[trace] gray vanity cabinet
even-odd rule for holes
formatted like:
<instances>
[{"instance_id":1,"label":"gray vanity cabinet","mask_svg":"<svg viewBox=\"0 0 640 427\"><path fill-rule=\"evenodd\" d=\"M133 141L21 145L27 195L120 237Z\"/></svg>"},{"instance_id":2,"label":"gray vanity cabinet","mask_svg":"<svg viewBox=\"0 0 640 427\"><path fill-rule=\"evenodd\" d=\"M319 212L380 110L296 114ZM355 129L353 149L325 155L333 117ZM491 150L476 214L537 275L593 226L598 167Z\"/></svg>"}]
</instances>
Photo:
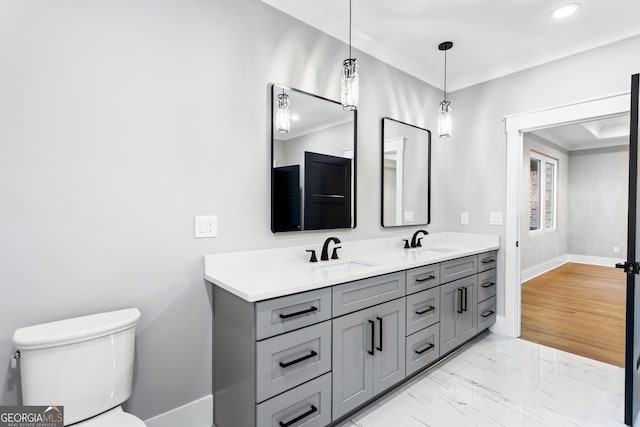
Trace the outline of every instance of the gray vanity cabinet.
<instances>
[{"instance_id":1,"label":"gray vanity cabinet","mask_svg":"<svg viewBox=\"0 0 640 427\"><path fill-rule=\"evenodd\" d=\"M448 283L440 287L440 300L441 305L440 318L440 354L444 355L462 344L469 339L476 335L477 329L477 305L476 301L477 283L477 275L471 276Z\"/></svg>"},{"instance_id":2,"label":"gray vanity cabinet","mask_svg":"<svg viewBox=\"0 0 640 427\"><path fill-rule=\"evenodd\" d=\"M397 299L392 301L333 319L333 419L335 420L401 380L405 377L405 299Z\"/></svg>"}]
</instances>

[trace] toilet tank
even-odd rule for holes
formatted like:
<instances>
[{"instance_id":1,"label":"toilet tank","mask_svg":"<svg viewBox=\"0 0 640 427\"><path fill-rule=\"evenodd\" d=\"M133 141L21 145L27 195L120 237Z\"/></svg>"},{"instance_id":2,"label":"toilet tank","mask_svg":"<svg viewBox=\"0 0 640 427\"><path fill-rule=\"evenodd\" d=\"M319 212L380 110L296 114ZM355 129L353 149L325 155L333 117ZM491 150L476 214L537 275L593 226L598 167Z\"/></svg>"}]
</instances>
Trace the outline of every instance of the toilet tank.
<instances>
[{"instance_id":1,"label":"toilet tank","mask_svg":"<svg viewBox=\"0 0 640 427\"><path fill-rule=\"evenodd\" d=\"M135 330L140 314L137 308L128 309L91 315L17 329L13 337L14 346L20 351L20 368L23 405L64 405L65 425L86 419L118 406L130 397L132 380L134 356Z\"/></svg>"}]
</instances>

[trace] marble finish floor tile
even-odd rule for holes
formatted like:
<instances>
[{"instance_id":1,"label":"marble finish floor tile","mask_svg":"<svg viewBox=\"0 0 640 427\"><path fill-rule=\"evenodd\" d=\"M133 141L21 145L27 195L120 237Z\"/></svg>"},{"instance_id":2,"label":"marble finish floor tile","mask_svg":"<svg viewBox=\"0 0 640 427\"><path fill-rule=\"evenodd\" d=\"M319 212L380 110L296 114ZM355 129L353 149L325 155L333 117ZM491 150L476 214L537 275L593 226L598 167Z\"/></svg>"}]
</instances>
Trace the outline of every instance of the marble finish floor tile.
<instances>
[{"instance_id":1,"label":"marble finish floor tile","mask_svg":"<svg viewBox=\"0 0 640 427\"><path fill-rule=\"evenodd\" d=\"M533 343L496 334L489 334L454 357L414 379L365 410L355 415L340 427L464 427L468 426L489 427L547 426L570 427L623 427L624 369Z\"/></svg>"}]
</instances>

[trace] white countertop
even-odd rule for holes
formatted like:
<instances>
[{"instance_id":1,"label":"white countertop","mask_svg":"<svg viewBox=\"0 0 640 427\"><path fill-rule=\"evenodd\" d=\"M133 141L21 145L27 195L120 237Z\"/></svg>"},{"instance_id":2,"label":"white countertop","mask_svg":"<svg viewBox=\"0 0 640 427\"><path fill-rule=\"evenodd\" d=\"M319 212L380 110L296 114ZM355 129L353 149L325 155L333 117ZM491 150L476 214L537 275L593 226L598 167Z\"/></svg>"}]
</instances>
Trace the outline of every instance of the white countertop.
<instances>
[{"instance_id":1,"label":"white countertop","mask_svg":"<svg viewBox=\"0 0 640 427\"><path fill-rule=\"evenodd\" d=\"M319 260L322 244L252 251L208 255L204 256L205 268L205 279L247 301L252 302L279 297L379 275L408 269L498 249L499 245L499 235L493 235L462 233L434 233L424 237L421 250L403 249L403 242L398 237L379 239L352 241L343 241L338 252L341 259L311 263L306 249L315 249ZM330 256L334 245L331 243L329 250Z\"/></svg>"}]
</instances>

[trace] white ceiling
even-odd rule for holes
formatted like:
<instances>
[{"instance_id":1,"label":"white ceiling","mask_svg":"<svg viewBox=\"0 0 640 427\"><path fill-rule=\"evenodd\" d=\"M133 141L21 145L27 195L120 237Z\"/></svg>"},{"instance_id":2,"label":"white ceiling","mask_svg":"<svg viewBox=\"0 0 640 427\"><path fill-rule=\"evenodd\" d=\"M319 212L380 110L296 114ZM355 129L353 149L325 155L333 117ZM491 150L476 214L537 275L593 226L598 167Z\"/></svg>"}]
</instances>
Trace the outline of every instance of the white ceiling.
<instances>
[{"instance_id":1,"label":"white ceiling","mask_svg":"<svg viewBox=\"0 0 640 427\"><path fill-rule=\"evenodd\" d=\"M443 53L436 48L441 41L451 40L455 44L448 54L448 90L456 90L640 34L640 1L635 0L368 0L353 0L353 46L437 87L443 88ZM344 42L348 42L348 0L261 0L266 3ZM552 20L549 15L554 8L574 1L580 2L582 7L575 16L562 20Z\"/></svg>"},{"instance_id":2,"label":"white ceiling","mask_svg":"<svg viewBox=\"0 0 640 427\"><path fill-rule=\"evenodd\" d=\"M597 148L629 144L630 117L627 113L626 115L560 126L533 131L532 133L569 151Z\"/></svg>"}]
</instances>

